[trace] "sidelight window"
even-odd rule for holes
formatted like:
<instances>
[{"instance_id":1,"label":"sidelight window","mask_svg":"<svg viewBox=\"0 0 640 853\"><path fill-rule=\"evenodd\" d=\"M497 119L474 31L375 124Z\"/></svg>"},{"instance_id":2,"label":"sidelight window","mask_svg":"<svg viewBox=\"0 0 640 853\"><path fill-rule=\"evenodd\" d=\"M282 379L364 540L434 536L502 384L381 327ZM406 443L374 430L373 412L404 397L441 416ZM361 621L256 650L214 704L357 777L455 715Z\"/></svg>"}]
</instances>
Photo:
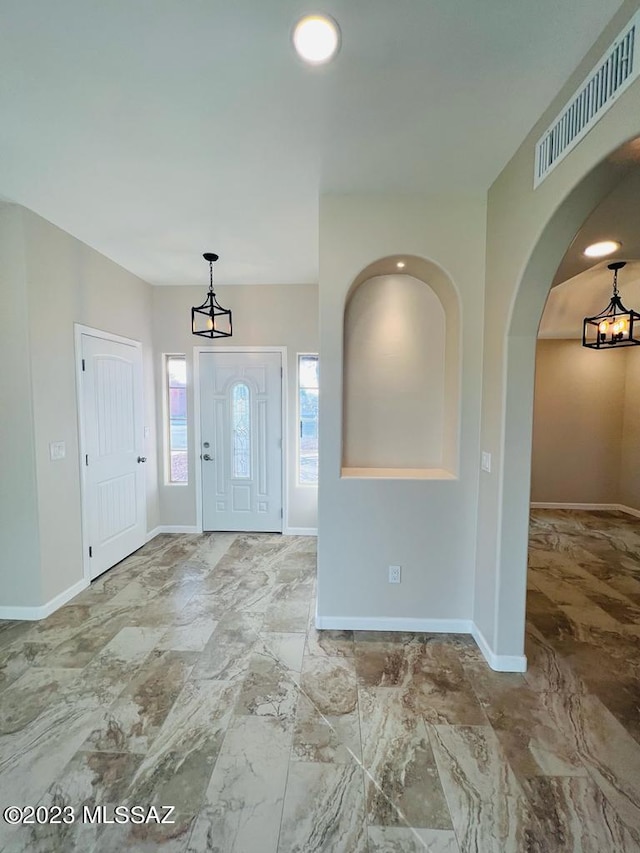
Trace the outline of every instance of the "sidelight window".
<instances>
[{"instance_id":1,"label":"sidelight window","mask_svg":"<svg viewBox=\"0 0 640 853\"><path fill-rule=\"evenodd\" d=\"M319 394L318 371L318 355L312 354L300 354L298 358L298 409L299 413L298 462L298 482L302 485L315 485L318 481L318 402Z\"/></svg>"},{"instance_id":2,"label":"sidelight window","mask_svg":"<svg viewBox=\"0 0 640 853\"><path fill-rule=\"evenodd\" d=\"M169 483L184 484L188 482L187 406L186 356L182 355L167 355L166 362L167 438L167 449L166 466Z\"/></svg>"}]
</instances>

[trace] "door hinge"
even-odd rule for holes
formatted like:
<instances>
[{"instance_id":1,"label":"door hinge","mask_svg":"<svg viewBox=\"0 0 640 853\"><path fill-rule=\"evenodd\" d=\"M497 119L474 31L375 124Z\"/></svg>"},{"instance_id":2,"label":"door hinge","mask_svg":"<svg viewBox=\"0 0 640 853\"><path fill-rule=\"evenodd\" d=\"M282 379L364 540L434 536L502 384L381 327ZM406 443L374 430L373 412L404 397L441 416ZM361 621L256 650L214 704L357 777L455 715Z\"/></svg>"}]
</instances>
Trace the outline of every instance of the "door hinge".
<instances>
[{"instance_id":1,"label":"door hinge","mask_svg":"<svg viewBox=\"0 0 640 853\"><path fill-rule=\"evenodd\" d=\"M92 558L92 546L89 546L89 557Z\"/></svg>"},{"instance_id":2,"label":"door hinge","mask_svg":"<svg viewBox=\"0 0 640 853\"><path fill-rule=\"evenodd\" d=\"M281 367L280 369L281 379L283 376L283 367Z\"/></svg>"},{"instance_id":3,"label":"door hinge","mask_svg":"<svg viewBox=\"0 0 640 853\"><path fill-rule=\"evenodd\" d=\"M88 466L89 464L88 458L88 454L86 454L85 457L85 465Z\"/></svg>"},{"instance_id":4,"label":"door hinge","mask_svg":"<svg viewBox=\"0 0 640 853\"><path fill-rule=\"evenodd\" d=\"M82 370L83 372L86 371L86 365L84 357L82 360Z\"/></svg>"},{"instance_id":5,"label":"door hinge","mask_svg":"<svg viewBox=\"0 0 640 853\"><path fill-rule=\"evenodd\" d=\"M283 517L283 510L281 507L280 514L281 520Z\"/></svg>"}]
</instances>

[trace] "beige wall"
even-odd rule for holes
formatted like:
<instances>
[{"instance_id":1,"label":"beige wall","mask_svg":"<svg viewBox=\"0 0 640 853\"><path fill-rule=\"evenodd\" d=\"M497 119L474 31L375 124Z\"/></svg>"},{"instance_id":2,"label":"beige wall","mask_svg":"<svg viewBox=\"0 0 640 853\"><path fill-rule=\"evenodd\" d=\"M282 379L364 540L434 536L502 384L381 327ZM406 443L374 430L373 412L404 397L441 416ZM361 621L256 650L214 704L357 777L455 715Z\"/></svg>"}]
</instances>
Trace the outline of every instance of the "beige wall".
<instances>
[{"instance_id":1,"label":"beige wall","mask_svg":"<svg viewBox=\"0 0 640 853\"><path fill-rule=\"evenodd\" d=\"M298 428L297 413L297 354L318 352L318 285L284 285L232 287L216 286L216 295L221 304L233 311L233 336L228 342L228 346L287 346L288 374L287 400L288 404L287 459L288 516L285 520L285 528L315 529L317 525L317 486L298 486L296 462ZM159 442L160 482L160 516L162 525L196 526L195 464L196 450L194 443L193 355L194 346L205 346L209 343L224 346L224 340L209 341L191 334L190 309L203 301L206 290L206 278L203 267L203 287L153 287L154 342L156 354L157 399L162 401L162 353L182 353L186 355L188 368L188 409L189 485L165 484L162 462L163 444ZM159 405L157 425L159 435L163 435L163 413Z\"/></svg>"},{"instance_id":2,"label":"beige wall","mask_svg":"<svg viewBox=\"0 0 640 853\"><path fill-rule=\"evenodd\" d=\"M382 468L442 468L445 359L445 314L438 297L427 284L409 275L376 276L364 282L353 293L346 307L344 323L344 391L343 466Z\"/></svg>"},{"instance_id":3,"label":"beige wall","mask_svg":"<svg viewBox=\"0 0 640 853\"><path fill-rule=\"evenodd\" d=\"M474 617L489 646L507 662L523 655L533 396L536 331L551 282L563 255L587 216L615 185L626 167L622 164L598 164L626 140L640 133L640 81L636 81L537 190L533 190L534 144L638 7L638 3L626 1L491 188L488 197L482 421L481 446L493 454L493 472L481 476L478 522L478 538Z\"/></svg>"},{"instance_id":4,"label":"beige wall","mask_svg":"<svg viewBox=\"0 0 640 853\"><path fill-rule=\"evenodd\" d=\"M22 225L21 209L14 205L0 204L0 363L3 367L0 371L0 536L0 606L32 606L42 601L35 450L27 301L24 235Z\"/></svg>"},{"instance_id":5,"label":"beige wall","mask_svg":"<svg viewBox=\"0 0 640 853\"><path fill-rule=\"evenodd\" d=\"M625 390L629 349L601 352L584 348L578 340L539 340L537 344L532 458L531 497L532 502L585 503L621 503L620 474L624 411L638 408L627 404ZM637 431L636 444L640 437Z\"/></svg>"},{"instance_id":6,"label":"beige wall","mask_svg":"<svg viewBox=\"0 0 640 853\"><path fill-rule=\"evenodd\" d=\"M640 511L640 347L634 347L628 351L624 401L619 498L619 502L624 505Z\"/></svg>"},{"instance_id":7,"label":"beige wall","mask_svg":"<svg viewBox=\"0 0 640 853\"><path fill-rule=\"evenodd\" d=\"M321 407L318 570L318 623L323 627L400 627L438 619L451 626L471 618L477 505L479 412L482 339L482 281L484 265L485 207L483 199L410 196L324 196L320 202L320 403ZM341 478L343 377L343 314L352 283L375 261L392 256L426 258L448 275L454 300L461 302L462 363L459 382L460 418L450 431L460 462L453 467L459 477L445 480ZM401 564L404 573L400 586L388 585L388 565ZM458 328L446 337L457 341ZM460 251L460 234L464 234L464 252Z\"/></svg>"},{"instance_id":8,"label":"beige wall","mask_svg":"<svg viewBox=\"0 0 640 853\"><path fill-rule=\"evenodd\" d=\"M74 322L142 341L144 369L145 422L150 428L147 449L151 464L146 467L147 485L147 526L149 531L158 525L157 476L155 461L155 406L153 376L151 321L151 287L73 237L25 208L13 207L24 244L24 282L12 275L9 285L23 290L27 304L28 350L26 361L31 373L31 401L37 508L37 530L33 531L34 540L39 542L39 584L33 584L29 602L16 598L18 584L10 583L5 606L41 606L83 579L79 455L75 377ZM50 441L65 441L67 457L54 463L49 458ZM19 429L30 430L27 408L20 413ZM21 570L18 562L10 570L17 578Z\"/></svg>"}]
</instances>

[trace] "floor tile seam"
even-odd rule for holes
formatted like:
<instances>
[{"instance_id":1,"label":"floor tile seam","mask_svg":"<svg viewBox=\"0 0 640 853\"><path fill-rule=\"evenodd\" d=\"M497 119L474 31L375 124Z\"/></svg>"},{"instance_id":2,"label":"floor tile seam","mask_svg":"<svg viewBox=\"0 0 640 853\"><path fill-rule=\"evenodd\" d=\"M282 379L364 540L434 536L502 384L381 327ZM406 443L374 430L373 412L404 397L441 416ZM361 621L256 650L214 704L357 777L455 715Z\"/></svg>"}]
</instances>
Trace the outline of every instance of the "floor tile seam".
<instances>
[{"instance_id":1,"label":"floor tile seam","mask_svg":"<svg viewBox=\"0 0 640 853\"><path fill-rule=\"evenodd\" d=\"M473 729L478 728L485 729L489 728L493 733L497 741L499 750L500 764L501 768L506 766L511 773L512 781L516 788L516 793L520 801L524 802L532 813L532 806L526 791L523 786L518 775L514 769L502 744L498 732L490 722L488 726L465 726L430 724L423 718L429 738L431 739L430 726L435 729L442 728L455 728ZM440 778L442 779L440 766L438 760L436 750L433 750ZM449 803L444 784L442 786L448 805ZM453 814L449 805L451 816ZM536 823L539 823L537 816Z\"/></svg>"},{"instance_id":2,"label":"floor tile seam","mask_svg":"<svg viewBox=\"0 0 640 853\"><path fill-rule=\"evenodd\" d=\"M600 793L602 797L618 820L621 826L625 827L634 840L637 842L640 849L640 826L632 826L625 820L601 786L588 765L585 765L589 779ZM625 791L620 790L617 785L612 785L624 798L629 799ZM637 809L639 804L633 803Z\"/></svg>"},{"instance_id":3,"label":"floor tile seam","mask_svg":"<svg viewBox=\"0 0 640 853\"><path fill-rule=\"evenodd\" d=\"M420 844L424 846L424 843L398 805L390 798L366 766L364 760L364 749L362 731L362 718L360 706L359 691L357 700L358 708L358 723L360 735L360 746L363 757L361 761L346 744L343 744L347 750L361 768L363 774L365 803L365 823L368 829L369 826L377 826L377 824L370 824L367 814L366 802L367 800L367 792L366 780L369 779L372 783L377 791L391 807L394 812L398 815L405 828L411 831ZM452 830L454 827L450 807L445 794L445 798ZM444 794L444 789L439 769L436 767L440 784ZM325 722L333 729L329 721L325 719ZM423 827L427 830L431 827Z\"/></svg>"},{"instance_id":4,"label":"floor tile seam","mask_svg":"<svg viewBox=\"0 0 640 853\"><path fill-rule=\"evenodd\" d=\"M427 853L433 849L427 845L427 842L422 839L418 833L418 829L425 829L429 831L444 831L442 830L431 830L431 828L425 827L414 827L409 825L406 827L391 827L380 824L371 824L366 821L367 841L371 841L369 830L372 829L400 829L402 830L407 829L412 832L415 840L420 846L420 849L427 851ZM456 853L459 853L460 848L457 845ZM446 831L453 832L453 830L443 830ZM456 839L456 846L457 844L457 837Z\"/></svg>"},{"instance_id":5,"label":"floor tile seam","mask_svg":"<svg viewBox=\"0 0 640 853\"><path fill-rule=\"evenodd\" d=\"M379 784L364 765L364 761L358 757L347 743L343 742L336 729L307 692L302 685L297 683L291 677L288 670L279 662L277 662L284 673L286 677L290 679L297 691L298 695L304 696L325 724L332 732L340 744L348 753L364 775L363 780L368 777L380 793L391 806L408 828L412 828L401 811L382 789ZM358 719L360 735L360 747L362 751L362 738L360 722L359 704L356 685L356 692L358 708ZM365 803L365 823L366 821L366 801ZM293 742L292 744L291 756L293 753ZM366 784L364 787L366 800ZM289 765L292 763L290 757Z\"/></svg>"},{"instance_id":6,"label":"floor tile seam","mask_svg":"<svg viewBox=\"0 0 640 853\"><path fill-rule=\"evenodd\" d=\"M640 829L636 830L629 826L604 790L597 777L596 771L607 780L614 789L626 800L631 803L636 810L640 810L640 803L631 799L628 792L621 788L615 776L606 768L602 768L596 757L591 755L578 726L576 724L576 749L581 761L584 766L588 776L600 792L622 825L626 826L640 845ZM626 728L621 723L595 694L574 694L581 699L590 698L602 705L605 710L624 731L628 735Z\"/></svg>"},{"instance_id":7,"label":"floor tile seam","mask_svg":"<svg viewBox=\"0 0 640 853\"><path fill-rule=\"evenodd\" d=\"M284 817L284 811L289 785L289 778L293 760L293 756L295 733L295 721L297 716L297 712L300 690L298 685L296 685L297 689L296 696L296 708L294 712L291 741L289 748L289 754L287 762L287 770L282 799L282 804L276 844L274 853L278 853L280 849L280 841L282 833Z\"/></svg>"},{"instance_id":8,"label":"floor tile seam","mask_svg":"<svg viewBox=\"0 0 640 853\"><path fill-rule=\"evenodd\" d=\"M454 819L454 811L450 796L447 790L447 786L443 783L443 769L439 760L438 751L434 747L433 735L430 729L431 725L426 723L423 717L422 719L425 726L428 740L434 759L436 769L451 822L452 828L456 842L457 847L459 851L467 850L462 845L463 838L460 835Z\"/></svg>"}]
</instances>

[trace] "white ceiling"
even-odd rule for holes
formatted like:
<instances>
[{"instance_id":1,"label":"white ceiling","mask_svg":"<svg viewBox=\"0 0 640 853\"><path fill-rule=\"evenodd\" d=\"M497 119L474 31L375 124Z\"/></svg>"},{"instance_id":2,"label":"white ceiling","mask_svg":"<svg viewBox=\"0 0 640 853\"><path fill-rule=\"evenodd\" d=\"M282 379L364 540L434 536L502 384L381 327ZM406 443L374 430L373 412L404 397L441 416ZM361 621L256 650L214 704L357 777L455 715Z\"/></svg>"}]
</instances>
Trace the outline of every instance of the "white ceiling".
<instances>
[{"instance_id":1,"label":"white ceiling","mask_svg":"<svg viewBox=\"0 0 640 853\"><path fill-rule=\"evenodd\" d=\"M618 284L622 301L626 308L640 311L640 208L638 204L640 197L640 150L638 150L636 165L627 173L617 186L589 216L568 249L558 269L541 319L538 336L544 338L581 338L583 319L588 316L594 316L606 308L612 293L613 275L607 265L616 260L624 260L628 264L618 273ZM598 261L586 258L583 253L586 246L605 239L612 239L621 243L620 249L609 257Z\"/></svg>"},{"instance_id":2,"label":"white ceiling","mask_svg":"<svg viewBox=\"0 0 640 853\"><path fill-rule=\"evenodd\" d=\"M621 0L329 0L314 7L301 0L0 0L0 196L27 206L153 284L201 284L207 277L202 251L215 251L222 257L215 270L217 283L297 283L318 281L318 198L320 191L373 192L484 193L618 7ZM342 28L342 50L332 66L307 68L294 55L288 38L295 19L309 10L330 12Z\"/></svg>"}]
</instances>

